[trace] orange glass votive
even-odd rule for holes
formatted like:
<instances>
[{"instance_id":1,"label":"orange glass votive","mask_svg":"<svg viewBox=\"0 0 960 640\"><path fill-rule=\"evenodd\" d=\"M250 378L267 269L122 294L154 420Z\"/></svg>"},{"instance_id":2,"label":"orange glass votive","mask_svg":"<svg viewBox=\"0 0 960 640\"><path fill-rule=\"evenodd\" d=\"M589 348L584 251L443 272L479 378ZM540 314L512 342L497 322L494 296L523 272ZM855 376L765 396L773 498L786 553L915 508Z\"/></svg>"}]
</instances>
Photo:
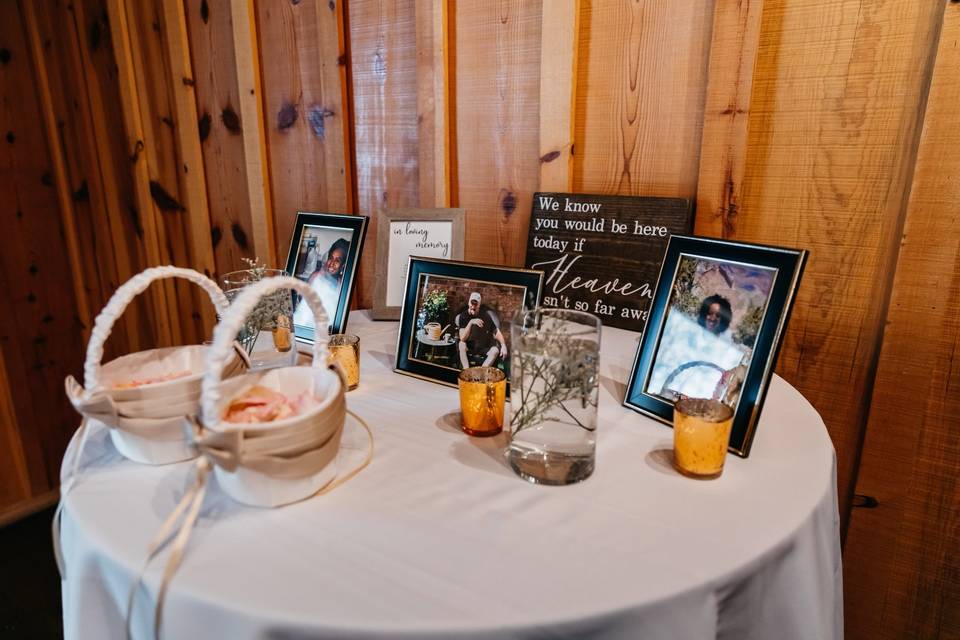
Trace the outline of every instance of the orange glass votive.
<instances>
[{"instance_id":1,"label":"orange glass votive","mask_svg":"<svg viewBox=\"0 0 960 640\"><path fill-rule=\"evenodd\" d=\"M347 382L347 391L352 390L358 387L360 377L359 350L359 337L355 335L343 334L336 334L331 336L328 345L330 354L329 362L338 364L343 372Z\"/></svg>"},{"instance_id":2,"label":"orange glass votive","mask_svg":"<svg viewBox=\"0 0 960 640\"><path fill-rule=\"evenodd\" d=\"M716 400L693 398L683 398L674 405L674 463L678 471L686 475L704 479L715 478L721 475L726 457L734 414L731 408Z\"/></svg>"},{"instance_id":3,"label":"orange glass votive","mask_svg":"<svg viewBox=\"0 0 960 640\"><path fill-rule=\"evenodd\" d=\"M464 432L473 436L491 436L501 433L503 426L506 389L506 376L502 370L492 367L471 367L460 372L458 379L461 409L461 427Z\"/></svg>"}]
</instances>

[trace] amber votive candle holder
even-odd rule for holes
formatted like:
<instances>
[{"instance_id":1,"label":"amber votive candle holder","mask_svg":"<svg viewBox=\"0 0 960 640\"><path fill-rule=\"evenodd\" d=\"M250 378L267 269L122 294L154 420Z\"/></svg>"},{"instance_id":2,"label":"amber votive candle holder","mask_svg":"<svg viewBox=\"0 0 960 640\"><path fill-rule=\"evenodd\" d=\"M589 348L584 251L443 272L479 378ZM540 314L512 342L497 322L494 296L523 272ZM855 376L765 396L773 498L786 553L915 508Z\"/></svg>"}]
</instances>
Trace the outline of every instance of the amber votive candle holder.
<instances>
[{"instance_id":1,"label":"amber votive candle holder","mask_svg":"<svg viewBox=\"0 0 960 640\"><path fill-rule=\"evenodd\" d=\"M471 367L461 371L458 378L461 409L461 428L467 434L481 437L498 435L503 429L506 391L506 377L503 371L494 367Z\"/></svg>"},{"instance_id":2,"label":"amber votive candle holder","mask_svg":"<svg viewBox=\"0 0 960 640\"><path fill-rule=\"evenodd\" d=\"M676 402L674 409L674 462L676 469L685 475L703 479L715 478L721 476L726 458L734 412L730 407L716 400L695 398L684 398Z\"/></svg>"},{"instance_id":3,"label":"amber votive candle holder","mask_svg":"<svg viewBox=\"0 0 960 640\"><path fill-rule=\"evenodd\" d=\"M357 388L360 379L359 346L359 337L355 335L343 334L336 334L329 337L328 348L330 353L329 360L331 364L337 363L346 377L348 391Z\"/></svg>"}]
</instances>

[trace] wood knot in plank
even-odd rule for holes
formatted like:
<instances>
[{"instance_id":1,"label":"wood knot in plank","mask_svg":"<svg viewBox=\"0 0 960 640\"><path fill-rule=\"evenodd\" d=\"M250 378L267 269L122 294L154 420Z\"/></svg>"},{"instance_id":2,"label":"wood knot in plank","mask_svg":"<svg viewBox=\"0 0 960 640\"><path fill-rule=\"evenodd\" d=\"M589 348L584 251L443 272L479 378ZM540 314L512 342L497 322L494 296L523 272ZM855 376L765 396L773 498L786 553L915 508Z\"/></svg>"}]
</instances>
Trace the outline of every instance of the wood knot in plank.
<instances>
[{"instance_id":1,"label":"wood knot in plank","mask_svg":"<svg viewBox=\"0 0 960 640\"><path fill-rule=\"evenodd\" d=\"M724 237L734 237L736 233L737 223L737 217L739 213L739 207L737 193L737 186L734 179L732 166L728 166L725 170L725 175L723 195L719 213L724 231Z\"/></svg>"},{"instance_id":2,"label":"wood knot in plank","mask_svg":"<svg viewBox=\"0 0 960 640\"><path fill-rule=\"evenodd\" d=\"M298 111L296 105L289 103L285 103L281 108L277 116L277 126L279 130L285 130L291 128L295 123L298 117Z\"/></svg>"},{"instance_id":3,"label":"wood knot in plank","mask_svg":"<svg viewBox=\"0 0 960 640\"><path fill-rule=\"evenodd\" d=\"M242 128L240 118L230 105L226 105L222 111L221 116L221 120L226 128L233 134L239 134L242 132Z\"/></svg>"},{"instance_id":4,"label":"wood knot in plank","mask_svg":"<svg viewBox=\"0 0 960 640\"><path fill-rule=\"evenodd\" d=\"M183 85L190 87L191 87L195 86L195 82L193 78L185 77L183 77L182 80Z\"/></svg>"},{"instance_id":5,"label":"wood knot in plank","mask_svg":"<svg viewBox=\"0 0 960 640\"><path fill-rule=\"evenodd\" d=\"M317 138L321 140L325 140L325 118L334 116L335 112L320 105L312 105L307 112L307 119L312 131Z\"/></svg>"},{"instance_id":6,"label":"wood knot in plank","mask_svg":"<svg viewBox=\"0 0 960 640\"><path fill-rule=\"evenodd\" d=\"M222 239L223 234L220 226L216 224L211 227L211 241L213 248L216 248Z\"/></svg>"},{"instance_id":7,"label":"wood knot in plank","mask_svg":"<svg viewBox=\"0 0 960 640\"><path fill-rule=\"evenodd\" d=\"M185 211L184 206L174 198L156 181L151 180L149 184L150 192L152 198L160 210L167 212L174 211L174 212Z\"/></svg>"},{"instance_id":8,"label":"wood knot in plank","mask_svg":"<svg viewBox=\"0 0 960 640\"><path fill-rule=\"evenodd\" d=\"M330 11L335 11L336 9L336 4L335 0L329 0L327 5Z\"/></svg>"},{"instance_id":9,"label":"wood knot in plank","mask_svg":"<svg viewBox=\"0 0 960 640\"><path fill-rule=\"evenodd\" d=\"M83 180L80 186L77 190L73 192L72 197L74 201L79 202L85 202L89 200L89 189L87 181Z\"/></svg>"},{"instance_id":10,"label":"wood knot in plank","mask_svg":"<svg viewBox=\"0 0 960 640\"><path fill-rule=\"evenodd\" d=\"M99 49L102 39L102 30L100 22L95 19L91 24L88 34L88 45L91 52L95 52Z\"/></svg>"},{"instance_id":11,"label":"wood knot in plank","mask_svg":"<svg viewBox=\"0 0 960 640\"><path fill-rule=\"evenodd\" d=\"M200 143L204 142L209 136L211 127L212 119L209 113L205 112L198 120L198 128Z\"/></svg>"},{"instance_id":12,"label":"wood knot in plank","mask_svg":"<svg viewBox=\"0 0 960 640\"><path fill-rule=\"evenodd\" d=\"M134 151L130 157L131 163L136 163L141 153L144 149L144 144L142 140L136 140Z\"/></svg>"},{"instance_id":13,"label":"wood knot in plank","mask_svg":"<svg viewBox=\"0 0 960 640\"><path fill-rule=\"evenodd\" d=\"M5 48L0 48L0 63L5 64L9 63L11 59L11 53L9 49Z\"/></svg>"},{"instance_id":14,"label":"wood knot in plank","mask_svg":"<svg viewBox=\"0 0 960 640\"><path fill-rule=\"evenodd\" d=\"M49 187L53 186L53 179L52 174L48 171L41 175L41 179L40 180L42 185Z\"/></svg>"},{"instance_id":15,"label":"wood knot in plank","mask_svg":"<svg viewBox=\"0 0 960 640\"><path fill-rule=\"evenodd\" d=\"M720 115L743 115L749 112L745 109L741 108L737 108L733 105L727 106L727 108L720 112Z\"/></svg>"},{"instance_id":16,"label":"wood knot in plank","mask_svg":"<svg viewBox=\"0 0 960 640\"><path fill-rule=\"evenodd\" d=\"M28 271L31 276L35 276L39 271L39 268L37 264L33 263L29 265Z\"/></svg>"},{"instance_id":17,"label":"wood knot in plank","mask_svg":"<svg viewBox=\"0 0 960 640\"><path fill-rule=\"evenodd\" d=\"M134 228L134 230L138 237L143 238L144 232L141 222L138 209L133 205L128 205L127 210Z\"/></svg>"},{"instance_id":18,"label":"wood knot in plank","mask_svg":"<svg viewBox=\"0 0 960 640\"><path fill-rule=\"evenodd\" d=\"M171 117L167 116L163 116L162 118L161 116L161 122L166 125L172 129L174 128L174 123Z\"/></svg>"},{"instance_id":19,"label":"wood knot in plank","mask_svg":"<svg viewBox=\"0 0 960 640\"><path fill-rule=\"evenodd\" d=\"M380 84L385 84L387 73L387 64L385 56L382 50L378 49L374 54L373 65L373 71Z\"/></svg>"},{"instance_id":20,"label":"wood knot in plank","mask_svg":"<svg viewBox=\"0 0 960 640\"><path fill-rule=\"evenodd\" d=\"M517 205L517 200L515 194L511 191L501 189L501 196L500 205L505 215L509 216L514 213Z\"/></svg>"},{"instance_id":21,"label":"wood knot in plank","mask_svg":"<svg viewBox=\"0 0 960 640\"><path fill-rule=\"evenodd\" d=\"M540 163L548 163L553 161L560 157L561 153L558 149L547 153L540 157Z\"/></svg>"},{"instance_id":22,"label":"wood knot in plank","mask_svg":"<svg viewBox=\"0 0 960 640\"><path fill-rule=\"evenodd\" d=\"M238 223L231 223L231 233L238 246L242 249L246 249L248 246L248 241L246 233Z\"/></svg>"},{"instance_id":23,"label":"wood knot in plank","mask_svg":"<svg viewBox=\"0 0 960 640\"><path fill-rule=\"evenodd\" d=\"M209 20L209 8L207 0L202 0L200 7L200 13L202 21L207 24Z\"/></svg>"},{"instance_id":24,"label":"wood knot in plank","mask_svg":"<svg viewBox=\"0 0 960 640\"><path fill-rule=\"evenodd\" d=\"M8 131L5 137L7 142L11 144L15 143L15 136L13 131Z\"/></svg>"}]
</instances>

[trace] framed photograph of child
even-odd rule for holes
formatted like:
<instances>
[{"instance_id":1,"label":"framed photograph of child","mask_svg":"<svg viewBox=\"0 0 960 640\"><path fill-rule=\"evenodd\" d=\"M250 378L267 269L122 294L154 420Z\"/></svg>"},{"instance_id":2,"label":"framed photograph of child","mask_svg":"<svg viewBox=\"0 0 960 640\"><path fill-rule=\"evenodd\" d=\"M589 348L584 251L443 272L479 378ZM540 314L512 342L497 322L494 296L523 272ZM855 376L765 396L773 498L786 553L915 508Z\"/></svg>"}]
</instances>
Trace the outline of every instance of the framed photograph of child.
<instances>
[{"instance_id":1,"label":"framed photograph of child","mask_svg":"<svg viewBox=\"0 0 960 640\"><path fill-rule=\"evenodd\" d=\"M785 328L807 255L805 251L685 236L671 236L651 306L650 316L640 343L627 388L624 405L672 426L674 402L684 397L718 399L734 411L729 451L747 458Z\"/></svg>"},{"instance_id":2,"label":"framed photograph of child","mask_svg":"<svg viewBox=\"0 0 960 640\"><path fill-rule=\"evenodd\" d=\"M321 213L298 212L286 265L287 273L309 284L319 294L330 319L330 334L342 333L346 327L350 303L368 221L366 216ZM310 344L314 341L313 313L295 292L293 298L293 328L297 341Z\"/></svg>"},{"instance_id":3,"label":"framed photograph of child","mask_svg":"<svg viewBox=\"0 0 960 640\"><path fill-rule=\"evenodd\" d=\"M491 366L503 370L509 381L511 353L510 339L512 322L519 310L536 306L540 299L544 276L542 271L427 258L410 257L406 288L401 314L395 370L400 373L456 387L460 371L471 366Z\"/></svg>"}]
</instances>

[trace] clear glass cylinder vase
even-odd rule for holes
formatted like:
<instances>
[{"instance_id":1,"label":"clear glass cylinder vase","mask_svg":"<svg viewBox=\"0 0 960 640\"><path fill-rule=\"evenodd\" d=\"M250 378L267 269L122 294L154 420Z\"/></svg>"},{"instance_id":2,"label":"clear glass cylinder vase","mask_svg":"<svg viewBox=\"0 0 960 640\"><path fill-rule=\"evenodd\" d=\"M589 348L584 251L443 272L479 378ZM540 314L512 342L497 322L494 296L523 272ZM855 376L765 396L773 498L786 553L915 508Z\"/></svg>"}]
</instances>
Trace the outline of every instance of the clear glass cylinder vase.
<instances>
[{"instance_id":1,"label":"clear glass cylinder vase","mask_svg":"<svg viewBox=\"0 0 960 640\"><path fill-rule=\"evenodd\" d=\"M251 370L255 370L292 365L296 358L296 349L292 347L292 292L287 289L280 289L263 297L246 319L242 328L237 337L238 341L251 358ZM244 288L263 279L287 275L283 270L257 267L228 273L221 277L221 286L227 298L231 303Z\"/></svg>"},{"instance_id":2,"label":"clear glass cylinder vase","mask_svg":"<svg viewBox=\"0 0 960 640\"><path fill-rule=\"evenodd\" d=\"M521 478L537 484L563 485L583 481L593 473L595 462L601 321L592 314L561 309L538 309L520 311L511 327L511 403L510 444L507 450L508 463Z\"/></svg>"}]
</instances>

